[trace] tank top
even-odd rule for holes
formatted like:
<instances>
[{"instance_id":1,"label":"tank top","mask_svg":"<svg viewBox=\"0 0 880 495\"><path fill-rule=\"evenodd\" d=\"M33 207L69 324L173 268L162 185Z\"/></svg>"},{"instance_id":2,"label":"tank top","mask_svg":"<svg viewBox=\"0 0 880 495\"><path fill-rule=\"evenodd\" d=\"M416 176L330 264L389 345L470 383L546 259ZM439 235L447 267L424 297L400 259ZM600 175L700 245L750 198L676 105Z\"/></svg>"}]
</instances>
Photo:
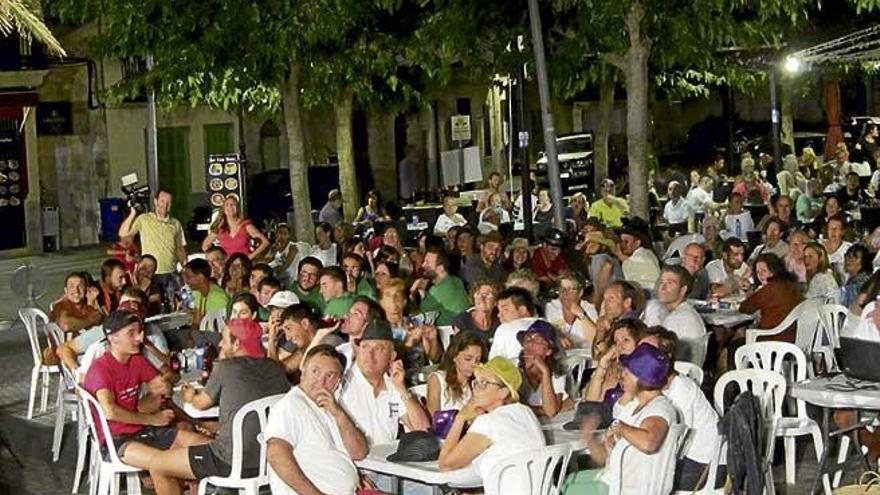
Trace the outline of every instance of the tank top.
<instances>
[{"instance_id":1,"label":"tank top","mask_svg":"<svg viewBox=\"0 0 880 495\"><path fill-rule=\"evenodd\" d=\"M233 235L228 231L222 231L218 232L217 237L220 246L226 253L227 257L240 253L247 255L250 253L250 237L247 231L247 226L252 223L248 218L240 220L237 232Z\"/></svg>"},{"instance_id":2,"label":"tank top","mask_svg":"<svg viewBox=\"0 0 880 495\"><path fill-rule=\"evenodd\" d=\"M470 387L463 387L462 394L458 399L454 400L450 398L447 391L446 374L443 370L439 370L432 373L431 376L436 375L440 386L440 404L439 410L445 410L452 409L459 410L470 400L472 393Z\"/></svg>"}]
</instances>

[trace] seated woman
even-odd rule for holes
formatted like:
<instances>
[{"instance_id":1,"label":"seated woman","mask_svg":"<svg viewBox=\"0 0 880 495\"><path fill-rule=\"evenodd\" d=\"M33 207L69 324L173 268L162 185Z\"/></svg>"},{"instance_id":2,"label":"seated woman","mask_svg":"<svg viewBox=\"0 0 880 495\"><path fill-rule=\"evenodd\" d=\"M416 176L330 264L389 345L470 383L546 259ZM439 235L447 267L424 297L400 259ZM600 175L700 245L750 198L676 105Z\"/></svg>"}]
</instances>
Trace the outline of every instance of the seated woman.
<instances>
[{"instance_id":1,"label":"seated woman","mask_svg":"<svg viewBox=\"0 0 880 495\"><path fill-rule=\"evenodd\" d=\"M867 282L874 270L873 269L871 256L867 247L861 244L853 244L847 251L844 260L844 268L846 279L841 293L840 304L850 309L853 309L858 295L863 285Z\"/></svg>"},{"instance_id":2,"label":"seated woman","mask_svg":"<svg viewBox=\"0 0 880 495\"><path fill-rule=\"evenodd\" d=\"M380 290L384 283L386 283L389 279L398 277L399 273L399 269L397 263L385 260L375 262L375 267L373 273L373 280L377 289Z\"/></svg>"},{"instance_id":3,"label":"seated woman","mask_svg":"<svg viewBox=\"0 0 880 495\"><path fill-rule=\"evenodd\" d=\"M315 336L318 323L317 317L306 304L295 304L283 310L281 318L281 332L277 333L277 328L271 325L268 337L267 357L281 363L291 383L299 383L299 369L305 350L309 348Z\"/></svg>"},{"instance_id":4,"label":"seated woman","mask_svg":"<svg viewBox=\"0 0 880 495\"><path fill-rule=\"evenodd\" d=\"M615 281L624 279L620 261L613 254L617 248L614 240L606 236L604 232L599 230L586 233L582 245L584 265L588 271L589 279L592 283L591 303L599 305L600 299L608 286Z\"/></svg>"},{"instance_id":5,"label":"seated woman","mask_svg":"<svg viewBox=\"0 0 880 495\"><path fill-rule=\"evenodd\" d=\"M598 319L598 313L595 307L589 302L583 299L583 283L571 273L562 276L558 284L559 296L545 305L545 319L555 326L559 331L562 348L581 348L590 349L595 338L596 325L585 325L584 323L588 318L592 323Z\"/></svg>"},{"instance_id":6,"label":"seated woman","mask_svg":"<svg viewBox=\"0 0 880 495\"><path fill-rule=\"evenodd\" d=\"M840 291L838 283L830 264L826 250L822 245L816 242L810 242L804 249L804 264L806 269L807 281L807 285L806 298L823 297L829 300L837 301L839 297Z\"/></svg>"},{"instance_id":7,"label":"seated woman","mask_svg":"<svg viewBox=\"0 0 880 495\"><path fill-rule=\"evenodd\" d=\"M583 399L590 401L604 401L607 397L611 403L620 395L619 387L620 363L620 356L629 354L634 351L644 334L646 327L642 321L634 318L626 318L613 323L609 335L609 341L603 345L596 347L593 357L598 364L591 377L587 387L584 392Z\"/></svg>"},{"instance_id":8,"label":"seated woman","mask_svg":"<svg viewBox=\"0 0 880 495\"><path fill-rule=\"evenodd\" d=\"M682 423L692 430L692 436L677 464L673 486L674 491L684 490L689 491L702 489L705 484L701 479L709 464L718 454L717 446L720 439L717 425L719 418L714 408L709 402L697 382L676 372L674 368L670 368L663 394L670 400L678 412ZM661 350L670 362L674 362L678 338L676 334L663 327L649 327L640 343L647 343ZM723 486L726 473L726 466L719 466L714 487Z\"/></svg>"},{"instance_id":9,"label":"seated woman","mask_svg":"<svg viewBox=\"0 0 880 495\"><path fill-rule=\"evenodd\" d=\"M281 281L284 286L288 285L289 281L296 278L292 271L296 269L292 264L298 253L296 246L291 240L291 235L289 226L285 223L277 226L274 233L273 241L265 254L264 258L272 268L276 277Z\"/></svg>"},{"instance_id":10,"label":"seated woman","mask_svg":"<svg viewBox=\"0 0 880 495\"><path fill-rule=\"evenodd\" d=\"M604 442L597 435L598 417L588 417L581 425L582 437L593 460L603 468L581 471L567 477L562 488L562 494L591 495L606 495L610 487L619 485L619 494L636 494L647 493L652 480L662 467L660 457L656 455L663 447L670 425L677 423L678 414L672 403L662 392L671 364L663 352L648 344L640 344L631 354L621 357L621 382L628 401L623 398L615 406L616 420L604 433Z\"/></svg>"},{"instance_id":11,"label":"seated woman","mask_svg":"<svg viewBox=\"0 0 880 495\"><path fill-rule=\"evenodd\" d=\"M530 408L518 402L518 393L522 380L519 370L512 362L497 355L485 364L476 367L473 383L473 399L462 408L456 416L439 454L439 468L444 471L459 469L472 464L483 480L487 480L490 470L501 460L511 455L545 446L545 438L537 418ZM522 493L522 487L529 485L528 474L510 469L502 479L499 493ZM466 424L470 424L466 434L462 435Z\"/></svg>"},{"instance_id":12,"label":"seated woman","mask_svg":"<svg viewBox=\"0 0 880 495\"><path fill-rule=\"evenodd\" d=\"M434 372L428 377L427 386L427 410L432 415L437 411L454 409L460 411L472 398L472 392L471 383L473 379L475 366L485 362L487 355L487 348L482 340L475 334L468 332L463 332L452 336L449 347L443 355L438 370Z\"/></svg>"},{"instance_id":13,"label":"seated woman","mask_svg":"<svg viewBox=\"0 0 880 495\"><path fill-rule=\"evenodd\" d=\"M839 213L827 219L824 230L825 236L824 246L828 255L830 266L838 276L844 275L844 259L846 254L852 243L843 239L846 231L846 221L843 214Z\"/></svg>"},{"instance_id":14,"label":"seated woman","mask_svg":"<svg viewBox=\"0 0 880 495\"><path fill-rule=\"evenodd\" d=\"M531 248L527 239L523 238L516 238L506 247L506 259L504 262L505 269L510 273L522 269L530 269L531 265Z\"/></svg>"},{"instance_id":15,"label":"seated woman","mask_svg":"<svg viewBox=\"0 0 880 495\"><path fill-rule=\"evenodd\" d=\"M238 253L227 258L222 277L223 285L222 287L229 296L233 296L243 291L248 290L252 263L246 254Z\"/></svg>"},{"instance_id":16,"label":"seated woman","mask_svg":"<svg viewBox=\"0 0 880 495\"><path fill-rule=\"evenodd\" d=\"M565 392L566 380L565 374L557 372L557 358L558 348L555 328L544 320L537 320L525 330L518 333L517 338L522 346L519 361L523 377L523 382L520 391L523 401L533 409L537 415L552 418L560 411L569 409L574 405Z\"/></svg>"},{"instance_id":17,"label":"seated woman","mask_svg":"<svg viewBox=\"0 0 880 495\"><path fill-rule=\"evenodd\" d=\"M228 312L228 320L240 318L257 320L260 306L256 298L253 294L247 292L243 292L238 294L233 298L231 300Z\"/></svg>"},{"instance_id":18,"label":"seated woman","mask_svg":"<svg viewBox=\"0 0 880 495\"><path fill-rule=\"evenodd\" d=\"M756 287L748 292L748 296L740 305L739 311L748 314L760 311L760 318L757 328L764 329L773 328L780 324L791 311L803 300L796 277L786 269L784 261L774 253L762 253L756 259L754 265L754 271L757 281ZM795 343L796 324L792 326L781 333L766 337L763 339Z\"/></svg>"},{"instance_id":19,"label":"seated woman","mask_svg":"<svg viewBox=\"0 0 880 495\"><path fill-rule=\"evenodd\" d=\"M354 220L355 224L366 225L370 225L377 221L383 220L385 216L380 206L380 203L378 191L374 190L371 190L367 193L366 202L358 211Z\"/></svg>"},{"instance_id":20,"label":"seated woman","mask_svg":"<svg viewBox=\"0 0 880 495\"><path fill-rule=\"evenodd\" d=\"M487 347L491 346L495 331L500 324L497 312L497 296L501 289L497 284L491 281L485 280L471 284L470 295L473 306L453 319L452 325L458 333L467 332L475 334Z\"/></svg>"}]
</instances>

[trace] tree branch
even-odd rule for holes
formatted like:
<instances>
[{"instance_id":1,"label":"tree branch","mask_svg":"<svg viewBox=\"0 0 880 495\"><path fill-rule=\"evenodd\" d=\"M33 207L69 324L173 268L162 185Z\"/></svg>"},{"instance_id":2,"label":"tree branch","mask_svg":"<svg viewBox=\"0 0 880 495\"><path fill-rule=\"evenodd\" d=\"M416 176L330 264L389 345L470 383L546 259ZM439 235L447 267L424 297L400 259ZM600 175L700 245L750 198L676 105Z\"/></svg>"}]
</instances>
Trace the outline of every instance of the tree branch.
<instances>
[{"instance_id":1,"label":"tree branch","mask_svg":"<svg viewBox=\"0 0 880 495\"><path fill-rule=\"evenodd\" d=\"M598 55L600 59L621 70L621 71L625 71L626 67L626 61L625 56L617 53L603 53Z\"/></svg>"}]
</instances>

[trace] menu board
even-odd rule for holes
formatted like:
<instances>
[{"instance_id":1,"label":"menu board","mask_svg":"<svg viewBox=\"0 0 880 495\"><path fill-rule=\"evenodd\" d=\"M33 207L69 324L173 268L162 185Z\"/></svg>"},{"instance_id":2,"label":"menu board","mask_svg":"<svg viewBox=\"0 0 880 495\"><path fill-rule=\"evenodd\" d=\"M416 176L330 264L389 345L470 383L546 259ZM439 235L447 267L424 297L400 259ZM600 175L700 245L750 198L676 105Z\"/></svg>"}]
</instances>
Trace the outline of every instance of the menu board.
<instances>
[{"instance_id":1,"label":"menu board","mask_svg":"<svg viewBox=\"0 0 880 495\"><path fill-rule=\"evenodd\" d=\"M208 156L206 171L206 187L211 207L222 208L224 200L228 197L234 197L241 205L242 199L242 168L239 156L235 154L217 154Z\"/></svg>"}]
</instances>

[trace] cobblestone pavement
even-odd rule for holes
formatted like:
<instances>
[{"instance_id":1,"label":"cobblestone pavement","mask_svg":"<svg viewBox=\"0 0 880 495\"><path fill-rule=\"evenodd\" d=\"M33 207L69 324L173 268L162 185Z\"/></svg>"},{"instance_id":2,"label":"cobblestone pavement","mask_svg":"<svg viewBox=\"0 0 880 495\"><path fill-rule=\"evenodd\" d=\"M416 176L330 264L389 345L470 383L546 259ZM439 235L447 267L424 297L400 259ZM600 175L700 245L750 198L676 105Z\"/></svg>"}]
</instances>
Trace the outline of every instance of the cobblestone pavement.
<instances>
[{"instance_id":1,"label":"cobblestone pavement","mask_svg":"<svg viewBox=\"0 0 880 495\"><path fill-rule=\"evenodd\" d=\"M0 431L23 462L23 468L17 465L5 449L0 446L0 494L42 494L70 494L75 466L75 427L70 422L66 425L61 457L58 463L52 463L50 453L55 416L54 401L57 379L53 379L46 413L39 412L39 399L33 421L25 419L31 370L33 364L24 327L17 319L17 311L23 302L13 297L9 287L12 270L27 261L43 268L48 276L50 291L39 301L44 308L61 294L63 278L69 271L86 269L96 273L103 258L103 248L94 247L16 259L0 259L0 318L12 321L0 333ZM805 440L798 442L797 485L784 485L784 468L781 454L774 469L777 491L781 495L800 495L808 493L816 466L812 445ZM87 477L80 486L79 493L88 493ZM852 471L845 480L851 483L856 473Z\"/></svg>"}]
</instances>

